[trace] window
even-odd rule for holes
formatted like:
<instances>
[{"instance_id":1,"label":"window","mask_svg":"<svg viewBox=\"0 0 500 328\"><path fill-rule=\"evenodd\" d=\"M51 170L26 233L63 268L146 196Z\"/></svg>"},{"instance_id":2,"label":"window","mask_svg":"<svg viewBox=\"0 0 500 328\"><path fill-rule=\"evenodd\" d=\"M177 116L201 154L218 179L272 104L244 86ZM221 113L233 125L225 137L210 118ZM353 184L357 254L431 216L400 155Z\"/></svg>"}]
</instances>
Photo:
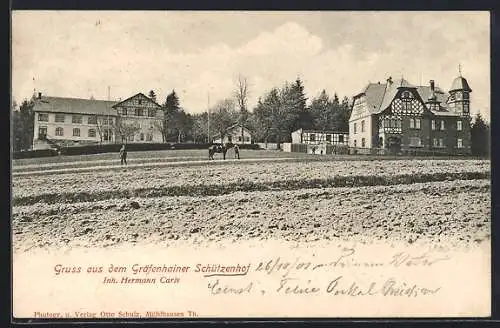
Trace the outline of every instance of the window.
<instances>
[{"instance_id":1,"label":"window","mask_svg":"<svg viewBox=\"0 0 500 328\"><path fill-rule=\"evenodd\" d=\"M144 134L142 133L140 133L140 141L144 141Z\"/></svg>"},{"instance_id":2,"label":"window","mask_svg":"<svg viewBox=\"0 0 500 328\"><path fill-rule=\"evenodd\" d=\"M457 138L457 147L459 148L463 148L463 140L459 138L458 140Z\"/></svg>"},{"instance_id":3,"label":"window","mask_svg":"<svg viewBox=\"0 0 500 328\"><path fill-rule=\"evenodd\" d=\"M440 138L439 141L439 147L444 147L444 143L442 138Z\"/></svg>"},{"instance_id":4,"label":"window","mask_svg":"<svg viewBox=\"0 0 500 328\"><path fill-rule=\"evenodd\" d=\"M436 124L435 120L432 120L431 123L431 129L434 130L436 129Z\"/></svg>"},{"instance_id":5,"label":"window","mask_svg":"<svg viewBox=\"0 0 500 328\"><path fill-rule=\"evenodd\" d=\"M109 118L108 123L110 125L114 124L113 123L113 119L111 118Z\"/></svg>"},{"instance_id":6,"label":"window","mask_svg":"<svg viewBox=\"0 0 500 328\"><path fill-rule=\"evenodd\" d=\"M106 141L111 141L112 139L112 131L109 129L104 129L103 134L103 140Z\"/></svg>"},{"instance_id":7,"label":"window","mask_svg":"<svg viewBox=\"0 0 500 328\"><path fill-rule=\"evenodd\" d=\"M355 134L357 133L357 123L354 123L353 125L353 129Z\"/></svg>"},{"instance_id":8,"label":"window","mask_svg":"<svg viewBox=\"0 0 500 328\"><path fill-rule=\"evenodd\" d=\"M153 139L153 135L149 133L146 135L146 140L148 141L152 141Z\"/></svg>"},{"instance_id":9,"label":"window","mask_svg":"<svg viewBox=\"0 0 500 328\"><path fill-rule=\"evenodd\" d=\"M421 122L419 118L416 118L415 121L415 129L420 129L421 127Z\"/></svg>"},{"instance_id":10,"label":"window","mask_svg":"<svg viewBox=\"0 0 500 328\"><path fill-rule=\"evenodd\" d=\"M92 138L96 137L96 130L94 129L89 129L88 132L88 137L91 137Z\"/></svg>"},{"instance_id":11,"label":"window","mask_svg":"<svg viewBox=\"0 0 500 328\"><path fill-rule=\"evenodd\" d=\"M354 147L357 147L357 140L354 140Z\"/></svg>"},{"instance_id":12,"label":"window","mask_svg":"<svg viewBox=\"0 0 500 328\"><path fill-rule=\"evenodd\" d=\"M415 127L415 120L411 118L410 119L410 129L414 129Z\"/></svg>"},{"instance_id":13,"label":"window","mask_svg":"<svg viewBox=\"0 0 500 328\"><path fill-rule=\"evenodd\" d=\"M361 141L361 147L364 148L365 146L365 138L362 138Z\"/></svg>"},{"instance_id":14,"label":"window","mask_svg":"<svg viewBox=\"0 0 500 328\"><path fill-rule=\"evenodd\" d=\"M80 129L78 128L74 128L73 131L73 136L75 136L79 137L80 135Z\"/></svg>"},{"instance_id":15,"label":"window","mask_svg":"<svg viewBox=\"0 0 500 328\"><path fill-rule=\"evenodd\" d=\"M310 135L310 141L315 141L315 135L316 134L312 133Z\"/></svg>"},{"instance_id":16,"label":"window","mask_svg":"<svg viewBox=\"0 0 500 328\"><path fill-rule=\"evenodd\" d=\"M39 113L38 116L38 121L48 122L49 118L47 113Z\"/></svg>"},{"instance_id":17,"label":"window","mask_svg":"<svg viewBox=\"0 0 500 328\"><path fill-rule=\"evenodd\" d=\"M47 127L43 126L40 126L39 129L38 135L38 139L43 140L46 138L47 132Z\"/></svg>"},{"instance_id":18,"label":"window","mask_svg":"<svg viewBox=\"0 0 500 328\"><path fill-rule=\"evenodd\" d=\"M238 136L238 142L241 142L242 141L242 137L240 136Z\"/></svg>"},{"instance_id":19,"label":"window","mask_svg":"<svg viewBox=\"0 0 500 328\"><path fill-rule=\"evenodd\" d=\"M439 146L439 142L437 138L434 138L433 140L433 144L436 148L437 147Z\"/></svg>"},{"instance_id":20,"label":"window","mask_svg":"<svg viewBox=\"0 0 500 328\"><path fill-rule=\"evenodd\" d=\"M156 115L156 110L154 109L148 109L148 117L155 117Z\"/></svg>"},{"instance_id":21,"label":"window","mask_svg":"<svg viewBox=\"0 0 500 328\"><path fill-rule=\"evenodd\" d=\"M441 120L440 130L441 128L441 130L445 130L445 121L443 120Z\"/></svg>"},{"instance_id":22,"label":"window","mask_svg":"<svg viewBox=\"0 0 500 328\"><path fill-rule=\"evenodd\" d=\"M127 139L129 140L127 141L134 141L134 135L129 135Z\"/></svg>"},{"instance_id":23,"label":"window","mask_svg":"<svg viewBox=\"0 0 500 328\"><path fill-rule=\"evenodd\" d=\"M136 108L135 111L135 115L138 116L143 116L143 109L141 108Z\"/></svg>"},{"instance_id":24,"label":"window","mask_svg":"<svg viewBox=\"0 0 500 328\"><path fill-rule=\"evenodd\" d=\"M365 130L365 122L363 119L361 122L361 132L364 132Z\"/></svg>"},{"instance_id":25,"label":"window","mask_svg":"<svg viewBox=\"0 0 500 328\"><path fill-rule=\"evenodd\" d=\"M122 114L123 116L127 116L128 114L127 108L122 108Z\"/></svg>"},{"instance_id":26,"label":"window","mask_svg":"<svg viewBox=\"0 0 500 328\"><path fill-rule=\"evenodd\" d=\"M339 143L344 143L344 135L339 135L338 138Z\"/></svg>"},{"instance_id":27,"label":"window","mask_svg":"<svg viewBox=\"0 0 500 328\"><path fill-rule=\"evenodd\" d=\"M141 105L142 103L142 99L138 99L138 104Z\"/></svg>"},{"instance_id":28,"label":"window","mask_svg":"<svg viewBox=\"0 0 500 328\"><path fill-rule=\"evenodd\" d=\"M464 103L463 108L463 112L465 113L469 113L469 105L468 103Z\"/></svg>"},{"instance_id":29,"label":"window","mask_svg":"<svg viewBox=\"0 0 500 328\"><path fill-rule=\"evenodd\" d=\"M65 115L63 114L56 114L55 117L55 122L62 123L66 122L65 121Z\"/></svg>"},{"instance_id":30,"label":"window","mask_svg":"<svg viewBox=\"0 0 500 328\"><path fill-rule=\"evenodd\" d=\"M250 142L250 137L249 136L245 136L244 140L245 138L245 142Z\"/></svg>"},{"instance_id":31,"label":"window","mask_svg":"<svg viewBox=\"0 0 500 328\"><path fill-rule=\"evenodd\" d=\"M94 116L89 116L88 119L88 124L97 124L97 116L93 115Z\"/></svg>"},{"instance_id":32,"label":"window","mask_svg":"<svg viewBox=\"0 0 500 328\"><path fill-rule=\"evenodd\" d=\"M462 122L463 121L459 120L457 122L457 131L462 131Z\"/></svg>"},{"instance_id":33,"label":"window","mask_svg":"<svg viewBox=\"0 0 500 328\"><path fill-rule=\"evenodd\" d=\"M332 135L328 134L326 136L326 140L327 142L331 142L332 138L331 140Z\"/></svg>"},{"instance_id":34,"label":"window","mask_svg":"<svg viewBox=\"0 0 500 328\"><path fill-rule=\"evenodd\" d=\"M62 127L57 127L55 131L55 135L58 136L62 136L64 135L64 131Z\"/></svg>"},{"instance_id":35,"label":"window","mask_svg":"<svg viewBox=\"0 0 500 328\"><path fill-rule=\"evenodd\" d=\"M81 124L82 122L82 116L80 115L73 115L72 118L72 123L77 124Z\"/></svg>"},{"instance_id":36,"label":"window","mask_svg":"<svg viewBox=\"0 0 500 328\"><path fill-rule=\"evenodd\" d=\"M421 139L418 137L410 137L410 143L409 145L413 147L420 147L421 145Z\"/></svg>"}]
</instances>

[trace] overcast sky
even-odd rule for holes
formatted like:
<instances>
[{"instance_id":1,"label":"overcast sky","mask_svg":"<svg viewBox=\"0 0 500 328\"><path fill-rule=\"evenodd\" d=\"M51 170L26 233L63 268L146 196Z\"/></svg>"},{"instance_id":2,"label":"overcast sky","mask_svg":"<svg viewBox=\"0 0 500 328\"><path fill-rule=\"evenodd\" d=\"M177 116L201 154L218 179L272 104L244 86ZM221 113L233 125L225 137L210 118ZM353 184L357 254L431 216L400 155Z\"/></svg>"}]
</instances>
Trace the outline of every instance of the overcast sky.
<instances>
[{"instance_id":1,"label":"overcast sky","mask_svg":"<svg viewBox=\"0 0 500 328\"><path fill-rule=\"evenodd\" d=\"M427 85L432 78L437 85L447 91L458 74L459 63L473 91L471 108L473 112L480 111L488 120L490 107L490 47L489 14L485 12L176 12L153 11L141 12L98 11L17 11L12 14L12 78L13 98L18 101L31 96L34 88L44 94L54 96L107 99L109 85L112 99L126 98L138 92L155 91L161 104L173 88L179 94L182 107L192 113L206 111L209 93L211 106L218 100L231 96L238 73L248 77L250 84L250 107L269 89L300 77L304 81L307 98L316 97L323 88L332 94L351 97L362 90L368 82L384 81L389 76L396 78L403 77L413 84Z\"/></svg>"}]
</instances>

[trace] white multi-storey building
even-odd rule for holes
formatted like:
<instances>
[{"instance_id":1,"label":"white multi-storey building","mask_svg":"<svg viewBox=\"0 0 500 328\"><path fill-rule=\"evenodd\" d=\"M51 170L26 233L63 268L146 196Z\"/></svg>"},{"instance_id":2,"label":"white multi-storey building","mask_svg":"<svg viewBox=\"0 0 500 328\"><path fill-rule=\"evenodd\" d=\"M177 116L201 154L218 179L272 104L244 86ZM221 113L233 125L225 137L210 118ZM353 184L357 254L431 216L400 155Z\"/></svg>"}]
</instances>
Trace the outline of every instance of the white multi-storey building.
<instances>
[{"instance_id":1,"label":"white multi-storey building","mask_svg":"<svg viewBox=\"0 0 500 328\"><path fill-rule=\"evenodd\" d=\"M33 149L49 148L51 144L66 145L101 143L146 142L162 142L162 125L163 111L161 106L143 94L139 93L121 102L100 100L42 96L40 93L34 101L34 134Z\"/></svg>"}]
</instances>

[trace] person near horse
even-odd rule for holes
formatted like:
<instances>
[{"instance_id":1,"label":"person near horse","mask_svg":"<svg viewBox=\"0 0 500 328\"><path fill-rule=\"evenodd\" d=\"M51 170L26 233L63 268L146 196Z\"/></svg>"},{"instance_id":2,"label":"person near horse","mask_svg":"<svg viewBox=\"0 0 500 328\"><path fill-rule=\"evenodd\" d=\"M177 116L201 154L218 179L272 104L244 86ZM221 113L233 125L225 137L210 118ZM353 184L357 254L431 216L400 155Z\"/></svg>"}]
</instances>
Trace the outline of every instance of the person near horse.
<instances>
[{"instance_id":1,"label":"person near horse","mask_svg":"<svg viewBox=\"0 0 500 328\"><path fill-rule=\"evenodd\" d=\"M234 146L235 158L240 159L239 151L239 147L236 143Z\"/></svg>"},{"instance_id":2,"label":"person near horse","mask_svg":"<svg viewBox=\"0 0 500 328\"><path fill-rule=\"evenodd\" d=\"M218 145L213 145L209 146L209 160L214 160L214 154L217 153L221 153L223 154L223 158L225 161L227 149L224 145L216 144Z\"/></svg>"},{"instance_id":3,"label":"person near horse","mask_svg":"<svg viewBox=\"0 0 500 328\"><path fill-rule=\"evenodd\" d=\"M127 151L125 145L123 144L120 150L120 153L121 165L127 165Z\"/></svg>"}]
</instances>

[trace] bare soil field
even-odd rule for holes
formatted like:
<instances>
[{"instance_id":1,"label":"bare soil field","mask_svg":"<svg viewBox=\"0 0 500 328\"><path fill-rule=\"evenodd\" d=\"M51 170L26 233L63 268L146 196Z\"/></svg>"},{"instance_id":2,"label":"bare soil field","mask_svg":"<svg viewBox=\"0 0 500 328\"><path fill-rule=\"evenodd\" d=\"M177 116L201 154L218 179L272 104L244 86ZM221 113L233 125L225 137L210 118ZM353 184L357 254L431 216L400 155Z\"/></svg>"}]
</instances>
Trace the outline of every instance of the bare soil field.
<instances>
[{"instance_id":1,"label":"bare soil field","mask_svg":"<svg viewBox=\"0 0 500 328\"><path fill-rule=\"evenodd\" d=\"M237 161L216 163L217 165L188 165L177 167L150 167L131 170L127 168L111 171L101 171L97 169L91 172L17 176L13 180L13 205L26 205L37 202L69 202L138 196L147 197L174 195L208 195L221 194L237 190L244 191L278 189L296 189L305 187L332 186L357 186L382 184L387 181L393 184L408 182L426 182L447 179L467 178L467 175L486 175L481 178L487 178L490 171L490 161L472 160L427 160L423 161L409 160L379 161L338 161L264 162L246 163Z\"/></svg>"},{"instance_id":2,"label":"bare soil field","mask_svg":"<svg viewBox=\"0 0 500 328\"><path fill-rule=\"evenodd\" d=\"M490 162L478 160L416 160L324 161L243 163L237 162L225 165L166 167L73 174L28 175L13 178L13 244L15 251L21 252L40 247L111 247L115 245L142 243L156 243L171 245L181 241L195 243L274 239L307 242L338 239L368 242L377 240L402 241L406 243L427 242L462 244L481 243L490 239Z\"/></svg>"},{"instance_id":3,"label":"bare soil field","mask_svg":"<svg viewBox=\"0 0 500 328\"><path fill-rule=\"evenodd\" d=\"M430 241L435 243L444 242L453 244L478 243L488 240L490 235L490 182L486 180L457 181L451 181L404 185L355 188L328 188L308 190L253 192L238 192L223 196L138 198L67 204L39 204L13 207L13 241L15 251L21 251L41 247L105 247L126 243L146 242L174 245L177 240L187 240L194 243L232 241L251 239L282 239L300 242L341 239L350 241L357 240L367 242L371 240L402 241L409 243Z\"/></svg>"}]
</instances>

